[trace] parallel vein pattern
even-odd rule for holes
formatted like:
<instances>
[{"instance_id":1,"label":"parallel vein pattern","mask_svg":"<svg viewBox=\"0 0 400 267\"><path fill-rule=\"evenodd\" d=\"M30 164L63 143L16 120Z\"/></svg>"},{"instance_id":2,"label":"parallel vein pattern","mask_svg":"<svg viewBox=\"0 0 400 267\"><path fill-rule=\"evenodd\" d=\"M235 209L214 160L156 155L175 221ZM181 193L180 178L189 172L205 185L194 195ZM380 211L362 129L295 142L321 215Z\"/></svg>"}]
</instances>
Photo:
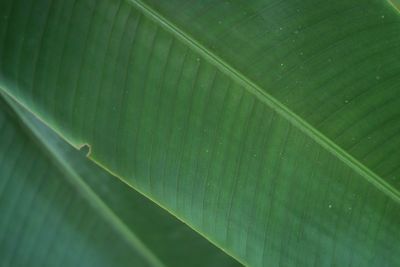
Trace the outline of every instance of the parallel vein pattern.
<instances>
[{"instance_id":1,"label":"parallel vein pattern","mask_svg":"<svg viewBox=\"0 0 400 267\"><path fill-rule=\"evenodd\" d=\"M358 161L396 188L400 188L400 176L399 155L392 149L400 146L400 116L399 105L400 67L397 61L400 57L399 47L400 15L387 1L343 1L332 3L326 5L313 0L303 1L234 1L198 1L188 4L181 1L132 0L132 2L153 14L161 14L172 27L179 28L198 43L206 50L222 59L253 83L253 87L259 87L264 95L271 96L293 112L289 119L297 116L327 137Z\"/></svg>"},{"instance_id":2,"label":"parallel vein pattern","mask_svg":"<svg viewBox=\"0 0 400 267\"><path fill-rule=\"evenodd\" d=\"M219 266L240 266L233 259L219 250L185 225L172 217L153 203L101 169L63 141L34 117L16 105L19 118L0 97L0 132L2 143L0 143L0 195L1 203L0 208L2 216L0 220L0 266L134 266ZM54 161L53 155L46 153L38 140L33 137L34 131L47 141L46 146L50 147L66 162L62 164L69 164L96 195L126 227L123 229L94 207L92 201L69 181L68 174L60 170ZM25 125L21 126L21 120L25 120ZM138 244L132 246L132 240Z\"/></svg>"},{"instance_id":3,"label":"parallel vein pattern","mask_svg":"<svg viewBox=\"0 0 400 267\"><path fill-rule=\"evenodd\" d=\"M255 84L210 52L204 47L195 42L188 36L183 33L173 25L169 24L166 20L147 6L142 3L138 0L132 0L132 2L145 12L150 17L161 24L166 25L166 28L178 37L182 39L197 50L200 54L204 54L206 58L214 63L221 71L225 72L239 83L246 89L260 100L268 105L273 109L278 111L280 115L284 117L315 140L322 146L341 159L347 164L362 175L369 181L391 197L396 201L400 203L400 194L398 190L391 185L392 181L388 183L345 151L340 147L327 138L316 129L279 102ZM338 136L343 135L342 131ZM397 115L395 119L399 119Z\"/></svg>"},{"instance_id":4,"label":"parallel vein pattern","mask_svg":"<svg viewBox=\"0 0 400 267\"><path fill-rule=\"evenodd\" d=\"M399 182L390 178L397 175L399 164L396 148L400 140L396 134L399 129L397 77L399 66L395 60L400 37L394 34L400 21L389 5L367 0L361 12L356 1L339 2L321 6L314 1L247 1L239 3L202 1L190 4L179 1L145 1L157 12L197 40L207 51L191 46L178 34L173 34L163 22L150 17L136 1L105 0L63 1L21 1L2 2L3 19L0 27L1 81L8 92L32 109L76 145L88 142L92 147L92 158L165 207L194 228L250 266L395 266L399 264L399 205L395 200ZM343 161L338 155L356 159L383 179L379 185L387 183L385 194L374 185L362 171ZM295 114L330 139L336 151L341 147L341 153L335 153L298 124L290 115ZM48 18L26 16L28 2L34 8L50 11ZM249 92L257 86L249 82L243 83L231 74L235 68L260 86L258 92ZM371 42L369 35L381 32L385 39L376 43ZM214 54L233 67L220 68ZM282 112L280 103L288 107L295 113ZM327 67L334 62L343 62L334 68ZM332 26L346 31L329 31ZM37 61L26 55L38 55ZM350 71L362 67L362 72ZM370 111L382 106L384 110ZM365 56L373 63L368 65ZM387 65L375 67L382 62ZM297 29L295 25L306 25Z\"/></svg>"},{"instance_id":5,"label":"parallel vein pattern","mask_svg":"<svg viewBox=\"0 0 400 267\"><path fill-rule=\"evenodd\" d=\"M1 212L0 223L0 266L129 266L127 263L135 263L141 266L158 266L152 264L123 237L79 194L78 190L67 181L62 173L39 147L35 141L23 129L7 109L4 102L0 100L1 105L0 114L0 208ZM111 250L109 246L110 241L113 245Z\"/></svg>"}]
</instances>

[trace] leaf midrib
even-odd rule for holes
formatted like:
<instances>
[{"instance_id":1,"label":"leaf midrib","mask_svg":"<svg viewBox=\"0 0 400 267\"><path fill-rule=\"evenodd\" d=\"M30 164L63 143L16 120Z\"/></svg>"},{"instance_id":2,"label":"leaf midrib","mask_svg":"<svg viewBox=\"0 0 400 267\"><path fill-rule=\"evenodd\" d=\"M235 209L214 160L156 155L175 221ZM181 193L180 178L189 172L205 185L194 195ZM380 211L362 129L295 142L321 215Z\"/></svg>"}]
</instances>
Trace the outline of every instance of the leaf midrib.
<instances>
[{"instance_id":1,"label":"leaf midrib","mask_svg":"<svg viewBox=\"0 0 400 267\"><path fill-rule=\"evenodd\" d=\"M250 93L256 97L259 101L273 109L279 114L308 136L359 174L370 183L386 195L393 199L396 203L400 203L400 192L381 177L350 154L310 124L304 119L295 113L281 102L265 91L258 85L248 78L242 73L233 67L227 62L208 49L191 36L182 30L151 7L140 0L126 0L129 2L146 16L158 24L166 30L182 41L227 75L240 84Z\"/></svg>"}]
</instances>

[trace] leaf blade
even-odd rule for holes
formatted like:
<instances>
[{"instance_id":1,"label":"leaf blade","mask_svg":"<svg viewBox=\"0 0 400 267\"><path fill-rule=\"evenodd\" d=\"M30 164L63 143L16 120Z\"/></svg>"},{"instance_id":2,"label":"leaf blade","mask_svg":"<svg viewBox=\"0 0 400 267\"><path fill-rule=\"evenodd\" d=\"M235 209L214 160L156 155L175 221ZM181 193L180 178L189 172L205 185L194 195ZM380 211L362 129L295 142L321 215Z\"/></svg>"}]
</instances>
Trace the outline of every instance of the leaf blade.
<instances>
[{"instance_id":1,"label":"leaf blade","mask_svg":"<svg viewBox=\"0 0 400 267\"><path fill-rule=\"evenodd\" d=\"M62 106L65 97L72 101L69 92L72 81L65 79L66 84L58 84L59 98L45 103L33 100L32 108L76 144L89 143L93 148L93 158L110 169L129 183L164 205L184 221L236 255L244 262L256 266L279 263L308 265L317 264L328 264L329 259L336 264L345 265L351 263L364 266L376 262L383 264L396 264L395 254L382 251L384 239L396 244L389 232L397 232L395 226L398 218L392 214L398 209L396 202L388 199L329 151L296 127L291 120L276 114L276 110L261 103L242 85L235 82L206 58L166 32L153 22L143 17L137 8L130 10L131 16L143 19L135 35L136 44L123 46L124 26L120 19L130 7L124 2L109 2L114 11L108 13L103 6L96 10L100 21L106 21L111 16L113 30L105 31L104 37L111 42L109 47L91 41L100 60L89 54L87 60L94 63L94 72L87 66L85 79L88 86L77 95L96 94L95 104L78 102L71 103L83 113L79 122L66 118L64 114L71 111ZM251 57L252 49L247 56L240 57L234 39L223 39L228 50L219 49L219 54L233 62ZM325 7L321 14L330 13L329 8L340 8L338 25L346 21L346 14L355 10L347 2ZM79 60L72 50L65 59L71 67L62 69L66 78ZM216 34L222 28L191 23L197 31L207 34ZM114 71L120 61L117 54L134 54L127 67ZM25 102L30 101L24 91L18 93L10 81L8 90ZM244 63L239 69L248 68L248 72L260 78L260 71ZM307 91L300 86L289 102L293 103ZM68 44L83 49L79 38L67 38ZM52 72L52 66L59 67L55 64L40 65L43 73ZM269 84L282 71L278 70L265 78ZM297 252L306 247L311 256L305 259ZM349 250L349 236L357 248L353 256ZM396 18L383 6L385 16L395 22ZM368 231L377 232L374 238L366 243L361 240L369 238ZM383 9L371 9L376 3L368 2L373 14L369 18ZM110 25L105 22L96 26L98 32ZM323 80L332 76L328 70L319 76ZM395 102L390 102L389 117L393 115ZM165 54L164 48L172 43L171 53ZM326 55L315 58L318 67ZM313 33L309 32L307 42L314 42ZM276 59L272 57L260 57L268 63ZM120 79L126 79L125 85L113 84ZM309 61L309 67L318 73L313 61ZM121 122L116 134L115 117ZM389 74L396 65L392 62L387 70ZM289 10L280 6L269 11ZM160 68L161 62L168 65L164 72ZM331 132L335 132L344 125L339 123ZM287 17L283 15L270 17L278 20ZM301 233L295 241L290 234ZM285 79L276 88L284 89ZM297 72L304 80L307 72ZM390 165L397 157L387 157ZM279 34L272 36L278 45ZM367 262L362 253L373 259ZM368 199L372 194L377 204ZM357 210L353 211L352 202L356 203ZM161 8L170 4L157 3ZM52 113L49 106L58 107ZM334 39L341 35L334 31ZM159 79L163 74L170 79ZM190 19L191 15L177 18ZM55 37L53 43L62 42ZM348 59L358 60L358 55ZM120 73L130 73L124 78ZM395 35L388 35L395 42ZM168 15L175 14L170 8ZM259 29L254 24L249 28ZM265 142L261 137L268 135ZM179 26L187 27L180 21ZM263 47L264 43L254 43ZM257 156L264 159L258 162Z\"/></svg>"},{"instance_id":2,"label":"leaf blade","mask_svg":"<svg viewBox=\"0 0 400 267\"><path fill-rule=\"evenodd\" d=\"M13 148L27 155L24 159L17 160L23 164L37 165L36 169L40 169L40 175L32 171L25 176L25 180L41 181L33 186L28 182L23 185L24 177L16 170L12 171L12 157L1 143L1 157L8 160L1 160L1 184L5 185L0 196L3 201L2 209L1 230L2 264L17 264L26 265L28 259L31 266L50 266L61 263L67 266L110 266L130 266L134 264L154 266L185 266L189 264L193 266L239 266L239 264L218 250L187 227L131 189L90 162L74 149L66 144L50 130L10 98L6 97L10 106L1 98L1 132L5 144L10 141L22 149ZM65 172L54 176L51 170L59 167L46 157L57 153L59 159L63 161L63 166L68 165L82 181L78 186L65 177ZM72 241L79 242L76 255L68 253ZM46 145L53 152L47 153L40 148L43 144L35 138L46 139ZM43 257L41 250L51 245L49 252L55 256ZM32 192L28 194L12 196L22 189L26 192L30 187ZM72 231L67 231L70 220L75 220L81 224L73 224ZM58 224L54 225L48 216L58 218ZM87 190L93 191L88 196L86 191L82 191L82 182ZM39 241L41 245L36 245L36 249L31 249L33 242ZM21 220L20 224L6 223L12 219L16 221ZM14 188L7 180L16 180ZM64 189L61 195L55 184ZM100 243L101 238L93 238L93 236L107 237ZM12 234L16 229L20 229L16 236ZM47 216L40 213L41 209L47 212ZM36 208L26 209L27 205ZM12 201L19 204L13 206ZM121 250L118 254L113 250ZM86 208L81 212L81 206ZM43 232L50 229L48 234ZM50 205L52 209L45 209ZM48 195L53 195L48 200ZM63 233L68 233L67 238Z\"/></svg>"}]
</instances>

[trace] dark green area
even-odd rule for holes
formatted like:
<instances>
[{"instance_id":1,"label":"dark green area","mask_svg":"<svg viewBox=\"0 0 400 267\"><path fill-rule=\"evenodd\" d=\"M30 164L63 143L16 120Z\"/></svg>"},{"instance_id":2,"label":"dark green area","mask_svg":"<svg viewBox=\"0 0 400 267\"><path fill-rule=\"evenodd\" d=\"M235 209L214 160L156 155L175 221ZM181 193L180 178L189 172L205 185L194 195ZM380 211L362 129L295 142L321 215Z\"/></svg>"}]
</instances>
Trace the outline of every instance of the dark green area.
<instances>
[{"instance_id":1,"label":"dark green area","mask_svg":"<svg viewBox=\"0 0 400 267\"><path fill-rule=\"evenodd\" d=\"M128 186L122 183L119 179L108 174L62 140L53 132L27 112L11 101L19 112L18 115L2 98L0 101L0 266L159 266L240 266L239 264L182 223ZM92 199L79 190L69 176L73 175L54 161L54 156L40 144L44 140L59 153L60 158L75 171L104 204L106 204L131 233L140 240L132 243L131 237L121 230L107 214L102 213ZM136 242L142 243L152 255L148 256L141 247L135 246ZM43 140L37 140L32 130L37 130Z\"/></svg>"},{"instance_id":2,"label":"dark green area","mask_svg":"<svg viewBox=\"0 0 400 267\"><path fill-rule=\"evenodd\" d=\"M400 14L388 1L368 0L346 0L323 2L316 0L221 1L91 0L72 1L52 0L3 0L0 5L0 83L4 89L59 132L77 148L86 143L91 147L91 158L164 207L244 263L253 266L400 266L400 178L400 89Z\"/></svg>"}]
</instances>

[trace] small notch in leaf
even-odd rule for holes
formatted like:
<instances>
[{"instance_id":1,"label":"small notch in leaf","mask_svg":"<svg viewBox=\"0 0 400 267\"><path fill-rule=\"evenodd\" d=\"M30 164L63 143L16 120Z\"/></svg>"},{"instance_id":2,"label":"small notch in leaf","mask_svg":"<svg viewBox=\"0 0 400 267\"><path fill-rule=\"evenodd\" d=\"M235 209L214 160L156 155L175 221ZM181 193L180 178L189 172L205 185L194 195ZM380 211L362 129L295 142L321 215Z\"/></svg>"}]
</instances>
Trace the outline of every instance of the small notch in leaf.
<instances>
[{"instance_id":1,"label":"small notch in leaf","mask_svg":"<svg viewBox=\"0 0 400 267\"><path fill-rule=\"evenodd\" d=\"M82 144L79 148L80 153L85 156L88 157L90 155L91 151L91 146L89 144L85 143L86 144Z\"/></svg>"}]
</instances>

